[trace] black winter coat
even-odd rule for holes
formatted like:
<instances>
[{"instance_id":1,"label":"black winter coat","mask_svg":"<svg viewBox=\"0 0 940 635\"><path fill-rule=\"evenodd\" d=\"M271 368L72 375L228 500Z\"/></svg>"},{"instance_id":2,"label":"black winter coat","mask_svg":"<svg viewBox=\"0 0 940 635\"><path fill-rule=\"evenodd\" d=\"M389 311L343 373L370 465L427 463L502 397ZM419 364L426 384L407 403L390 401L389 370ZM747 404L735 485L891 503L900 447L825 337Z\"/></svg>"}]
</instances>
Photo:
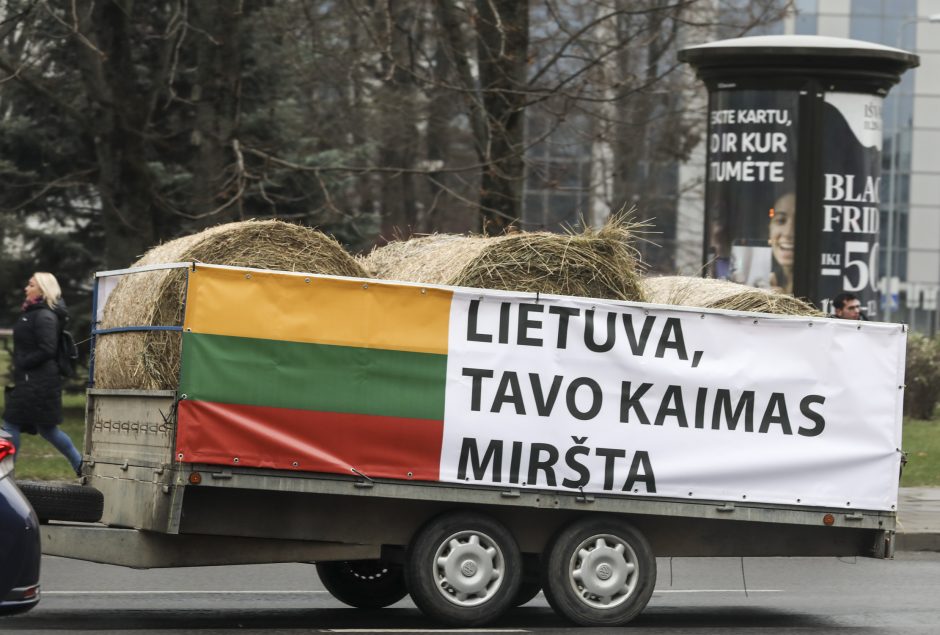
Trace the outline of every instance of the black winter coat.
<instances>
[{"instance_id":1,"label":"black winter coat","mask_svg":"<svg viewBox=\"0 0 940 635\"><path fill-rule=\"evenodd\" d=\"M35 433L35 427L50 427L62 423L62 380L57 361L58 334L68 318L64 300L60 300L53 311L44 302L28 306L20 316L13 328L13 371L14 387L6 396L6 404L3 419L20 427L22 431Z\"/></svg>"}]
</instances>

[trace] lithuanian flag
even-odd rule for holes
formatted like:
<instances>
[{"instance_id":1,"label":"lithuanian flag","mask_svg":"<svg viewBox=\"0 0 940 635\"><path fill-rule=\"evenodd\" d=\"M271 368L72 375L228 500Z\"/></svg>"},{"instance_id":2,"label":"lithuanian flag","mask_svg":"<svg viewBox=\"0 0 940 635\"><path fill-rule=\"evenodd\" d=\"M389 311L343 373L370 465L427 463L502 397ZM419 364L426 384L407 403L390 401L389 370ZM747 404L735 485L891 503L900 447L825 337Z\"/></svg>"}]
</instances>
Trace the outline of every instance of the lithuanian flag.
<instances>
[{"instance_id":1,"label":"lithuanian flag","mask_svg":"<svg viewBox=\"0 0 940 635\"><path fill-rule=\"evenodd\" d=\"M443 427L451 291L354 279L321 278L309 275L199 266L189 273L183 337L176 452L189 462L349 474L354 469L372 477L438 481Z\"/></svg>"}]
</instances>

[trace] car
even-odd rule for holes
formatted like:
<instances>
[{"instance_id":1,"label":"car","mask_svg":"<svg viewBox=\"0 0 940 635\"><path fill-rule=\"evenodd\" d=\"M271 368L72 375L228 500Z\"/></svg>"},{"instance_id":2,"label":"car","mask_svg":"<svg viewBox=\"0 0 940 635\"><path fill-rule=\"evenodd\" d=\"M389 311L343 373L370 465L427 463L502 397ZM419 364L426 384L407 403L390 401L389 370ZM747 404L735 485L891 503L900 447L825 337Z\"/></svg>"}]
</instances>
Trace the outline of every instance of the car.
<instances>
[{"instance_id":1,"label":"car","mask_svg":"<svg viewBox=\"0 0 940 635\"><path fill-rule=\"evenodd\" d=\"M40 524L32 507L15 482L13 475L15 448L9 435L0 428L0 616L28 611L40 601L40 579L41 547Z\"/></svg>"}]
</instances>

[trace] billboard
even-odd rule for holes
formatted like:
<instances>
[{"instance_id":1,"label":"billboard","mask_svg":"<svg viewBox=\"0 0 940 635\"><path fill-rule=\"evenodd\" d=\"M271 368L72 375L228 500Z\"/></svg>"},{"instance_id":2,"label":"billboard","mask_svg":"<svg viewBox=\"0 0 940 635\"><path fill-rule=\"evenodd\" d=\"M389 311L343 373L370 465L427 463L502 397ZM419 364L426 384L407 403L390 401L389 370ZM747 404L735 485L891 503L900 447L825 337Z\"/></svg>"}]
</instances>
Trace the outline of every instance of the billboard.
<instances>
[{"instance_id":1,"label":"billboard","mask_svg":"<svg viewBox=\"0 0 940 635\"><path fill-rule=\"evenodd\" d=\"M897 501L905 329L896 325L868 324L863 328L839 319L768 316L527 293L393 283L199 265L189 275L184 325L176 453L185 462L365 476L373 479L458 483L465 486L528 488L575 493L891 510Z\"/></svg>"},{"instance_id":2,"label":"billboard","mask_svg":"<svg viewBox=\"0 0 940 635\"><path fill-rule=\"evenodd\" d=\"M800 100L807 91L734 88L712 92L710 100L706 208L706 275L760 288L771 289L804 297L826 311L837 294L850 291L860 299L865 317L877 316L877 295L882 128L882 97L866 93L822 92L816 100ZM798 259L808 264L808 284L794 283ZM800 138L807 138L806 129L818 131L809 147L799 148Z\"/></svg>"},{"instance_id":3,"label":"billboard","mask_svg":"<svg viewBox=\"0 0 940 635\"><path fill-rule=\"evenodd\" d=\"M824 307L824 302L842 291L854 293L861 301L864 313L873 318L877 313L877 291L882 145L882 98L871 94L828 92L822 102L822 129L820 169L822 180L822 200L817 211L818 222L815 228L820 238L816 300Z\"/></svg>"},{"instance_id":4,"label":"billboard","mask_svg":"<svg viewBox=\"0 0 940 635\"><path fill-rule=\"evenodd\" d=\"M708 241L707 272L711 277L731 280L749 286L793 292L793 276L797 185L796 172L798 150L799 94L795 91L749 90L724 90L711 94L709 118L706 221Z\"/></svg>"}]
</instances>

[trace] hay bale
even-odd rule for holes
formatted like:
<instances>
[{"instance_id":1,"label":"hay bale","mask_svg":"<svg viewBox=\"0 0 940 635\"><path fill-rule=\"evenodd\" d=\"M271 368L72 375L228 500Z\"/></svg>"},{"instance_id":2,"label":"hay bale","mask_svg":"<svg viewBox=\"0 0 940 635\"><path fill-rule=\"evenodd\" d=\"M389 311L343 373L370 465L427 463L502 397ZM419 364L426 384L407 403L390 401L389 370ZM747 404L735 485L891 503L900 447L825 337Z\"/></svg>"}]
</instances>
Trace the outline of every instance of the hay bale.
<instances>
[{"instance_id":1,"label":"hay bale","mask_svg":"<svg viewBox=\"0 0 940 635\"><path fill-rule=\"evenodd\" d=\"M195 262L360 277L366 277L366 273L336 240L316 230L275 220L238 222L216 226L205 231L168 242L150 250L132 266L177 262ZM175 389L178 383L181 336L179 332L128 332L102 335L96 341L95 383L98 388ZM173 326L181 324L186 274L182 269L169 269L124 276L109 297L99 328L130 326Z\"/></svg>"},{"instance_id":2,"label":"hay bale","mask_svg":"<svg viewBox=\"0 0 940 635\"><path fill-rule=\"evenodd\" d=\"M392 243L375 249L361 261L366 270L375 278L423 283L637 301L643 301L644 297L638 274L641 267L636 251L632 244L632 233L638 226L617 218L598 230L588 229L581 233L518 232L496 237L445 235L438 234Z\"/></svg>"},{"instance_id":3,"label":"hay bale","mask_svg":"<svg viewBox=\"0 0 940 635\"><path fill-rule=\"evenodd\" d=\"M805 301L777 291L755 288L724 280L681 276L644 277L642 283L649 302L658 304L693 307L757 312L785 315L823 317L823 313Z\"/></svg>"},{"instance_id":4,"label":"hay bale","mask_svg":"<svg viewBox=\"0 0 940 635\"><path fill-rule=\"evenodd\" d=\"M485 238L477 236L466 236L450 234L434 234L406 240L394 241L383 246L374 248L368 255L359 258L359 262L371 277L382 279L441 285L451 284L463 268L478 256L490 241L498 241L500 238Z\"/></svg>"}]
</instances>

